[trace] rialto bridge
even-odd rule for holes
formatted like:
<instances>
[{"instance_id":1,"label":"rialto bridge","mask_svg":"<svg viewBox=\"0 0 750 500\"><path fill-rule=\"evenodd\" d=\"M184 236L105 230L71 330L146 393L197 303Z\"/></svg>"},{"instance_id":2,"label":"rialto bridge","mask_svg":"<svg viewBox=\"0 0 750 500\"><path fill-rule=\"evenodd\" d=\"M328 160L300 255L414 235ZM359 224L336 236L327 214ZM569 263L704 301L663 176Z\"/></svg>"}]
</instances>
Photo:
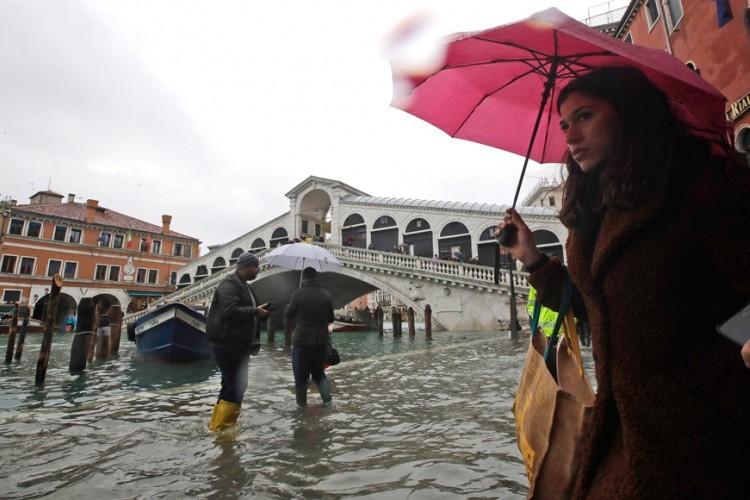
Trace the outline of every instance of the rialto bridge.
<instances>
[{"instance_id":1,"label":"rialto bridge","mask_svg":"<svg viewBox=\"0 0 750 500\"><path fill-rule=\"evenodd\" d=\"M340 272L323 274L320 281L333 293L337 308L358 297L376 290L383 290L405 306L412 306L420 316L426 304L431 304L435 326L451 330L496 330L499 321L509 321L509 275L506 262L496 277L494 267L497 248L493 229L505 213L506 205L484 203L437 201L375 197L339 181L311 176L286 193L290 206L289 211L212 250L178 272L178 291L157 302L178 300L189 303L209 303L215 286L231 269L239 254L248 250L259 253L304 235L317 236L324 240L322 244L343 262ZM557 217L555 195L559 204L559 193L554 185L542 183L534 188L519 210L533 232L538 244L546 253L565 258L563 243L567 233ZM260 299L283 306L298 283L299 273L276 268L266 268L251 285ZM522 298L528 291L525 273L514 273L514 286Z\"/></svg>"}]
</instances>

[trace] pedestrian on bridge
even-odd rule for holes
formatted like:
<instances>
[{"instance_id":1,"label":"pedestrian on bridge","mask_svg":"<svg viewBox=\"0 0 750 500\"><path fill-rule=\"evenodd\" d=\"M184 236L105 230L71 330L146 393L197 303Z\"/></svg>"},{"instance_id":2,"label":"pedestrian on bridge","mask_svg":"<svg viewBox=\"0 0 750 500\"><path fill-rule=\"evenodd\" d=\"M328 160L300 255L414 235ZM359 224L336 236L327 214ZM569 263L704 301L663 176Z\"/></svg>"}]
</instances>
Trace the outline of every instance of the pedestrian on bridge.
<instances>
[{"instance_id":1,"label":"pedestrian on bridge","mask_svg":"<svg viewBox=\"0 0 750 500\"><path fill-rule=\"evenodd\" d=\"M747 498L747 454L750 449L750 369L750 344L741 348L716 332L716 327L750 301L750 232L748 171L730 146L715 136L711 143L675 114L666 95L634 67L598 68L572 81L559 94L557 105L569 150L566 156L567 174L560 217L569 230L567 245L568 267L538 250L531 232L516 210L510 210L497 229L511 223L519 230L509 249L526 267L540 303L557 310L566 274L576 288L572 305L577 318L590 321L598 394L576 453L578 463L573 498L601 499L670 498Z\"/></svg>"},{"instance_id":2,"label":"pedestrian on bridge","mask_svg":"<svg viewBox=\"0 0 750 500\"><path fill-rule=\"evenodd\" d=\"M295 393L297 405L303 408L307 403L307 386L310 376L317 385L324 403L329 403L332 398L330 384L325 374L324 367L327 349L330 341L328 326L334 322L333 300L331 294L317 283L317 271L311 267L306 267L302 272L302 286L292 294L285 316L295 325L292 342L292 361L295 384Z\"/></svg>"},{"instance_id":3,"label":"pedestrian on bridge","mask_svg":"<svg viewBox=\"0 0 750 500\"><path fill-rule=\"evenodd\" d=\"M247 282L255 279L259 272L259 260L252 252L245 252L238 257L235 272L224 278L215 291L208 315L206 328L213 356L221 372L221 387L217 403L214 407L209 429L213 431L221 430L234 425L239 417L241 405L248 382L248 370L249 356L257 353L260 347L259 319L265 318L270 314L266 304L258 306L256 297Z\"/></svg>"}]
</instances>

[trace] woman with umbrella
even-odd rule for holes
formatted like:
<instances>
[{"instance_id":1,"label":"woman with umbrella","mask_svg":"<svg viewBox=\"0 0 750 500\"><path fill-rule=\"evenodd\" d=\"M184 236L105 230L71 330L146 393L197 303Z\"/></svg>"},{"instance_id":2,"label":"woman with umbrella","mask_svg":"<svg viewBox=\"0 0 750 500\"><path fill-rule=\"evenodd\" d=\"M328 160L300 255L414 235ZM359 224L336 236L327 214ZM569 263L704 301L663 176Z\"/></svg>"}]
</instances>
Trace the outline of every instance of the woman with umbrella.
<instances>
[{"instance_id":1,"label":"woman with umbrella","mask_svg":"<svg viewBox=\"0 0 750 500\"><path fill-rule=\"evenodd\" d=\"M518 233L508 250L530 270L529 279L544 306L558 308L564 276L568 274L576 289L573 304L576 315L591 324L598 391L592 414L579 444L574 498L746 498L747 453L750 448L750 373L737 346L717 333L715 328L750 300L750 231L748 175L740 170L729 145L711 143L674 114L664 93L635 68L621 66L596 69L568 83L556 100L567 145L566 161L568 174L560 217L569 230L567 269L557 259L544 256L537 248L531 232L516 211L511 209L498 229L513 223Z\"/></svg>"}]
</instances>

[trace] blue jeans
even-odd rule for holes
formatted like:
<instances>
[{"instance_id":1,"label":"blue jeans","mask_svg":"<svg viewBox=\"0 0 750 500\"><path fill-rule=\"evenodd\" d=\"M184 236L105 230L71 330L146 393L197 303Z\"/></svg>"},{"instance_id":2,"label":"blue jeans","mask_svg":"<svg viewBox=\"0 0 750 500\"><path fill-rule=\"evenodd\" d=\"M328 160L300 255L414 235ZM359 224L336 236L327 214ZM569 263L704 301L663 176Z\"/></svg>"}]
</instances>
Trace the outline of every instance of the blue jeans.
<instances>
[{"instance_id":1,"label":"blue jeans","mask_svg":"<svg viewBox=\"0 0 750 500\"><path fill-rule=\"evenodd\" d=\"M310 346L294 346L292 350L292 361L295 383L295 387L299 389L306 388L308 379L311 375L316 384L320 385L320 381L325 378L324 367L327 345L312 345Z\"/></svg>"},{"instance_id":2,"label":"blue jeans","mask_svg":"<svg viewBox=\"0 0 750 500\"><path fill-rule=\"evenodd\" d=\"M218 399L227 401L241 405L248 383L248 372L249 352L238 351L236 348L213 346L212 351L213 357L221 372L221 387Z\"/></svg>"}]
</instances>

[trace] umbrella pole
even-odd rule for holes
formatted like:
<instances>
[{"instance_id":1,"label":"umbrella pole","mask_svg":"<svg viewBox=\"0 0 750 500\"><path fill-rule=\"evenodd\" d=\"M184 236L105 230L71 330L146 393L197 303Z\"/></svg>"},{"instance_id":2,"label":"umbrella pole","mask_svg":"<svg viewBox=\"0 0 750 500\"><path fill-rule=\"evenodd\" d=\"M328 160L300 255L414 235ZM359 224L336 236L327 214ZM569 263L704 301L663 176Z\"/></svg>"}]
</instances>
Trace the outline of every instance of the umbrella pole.
<instances>
[{"instance_id":1,"label":"umbrella pole","mask_svg":"<svg viewBox=\"0 0 750 500\"><path fill-rule=\"evenodd\" d=\"M555 78L558 62L556 57L553 57L550 70L542 95L541 102L532 133L513 201L512 208L515 209L530 156L546 105L555 82ZM510 335L512 340L517 340L518 336L517 305L514 283L513 269L513 260L511 257L509 268L509 278L511 287L510 306ZM512 246L515 242L516 229L513 225L503 229L497 241L504 246Z\"/></svg>"},{"instance_id":2,"label":"umbrella pole","mask_svg":"<svg viewBox=\"0 0 750 500\"><path fill-rule=\"evenodd\" d=\"M301 288L302 282L302 277L305 266L304 267L305 259L303 256L302 261L302 265L300 269L300 273L299 284L298 288Z\"/></svg>"}]
</instances>

